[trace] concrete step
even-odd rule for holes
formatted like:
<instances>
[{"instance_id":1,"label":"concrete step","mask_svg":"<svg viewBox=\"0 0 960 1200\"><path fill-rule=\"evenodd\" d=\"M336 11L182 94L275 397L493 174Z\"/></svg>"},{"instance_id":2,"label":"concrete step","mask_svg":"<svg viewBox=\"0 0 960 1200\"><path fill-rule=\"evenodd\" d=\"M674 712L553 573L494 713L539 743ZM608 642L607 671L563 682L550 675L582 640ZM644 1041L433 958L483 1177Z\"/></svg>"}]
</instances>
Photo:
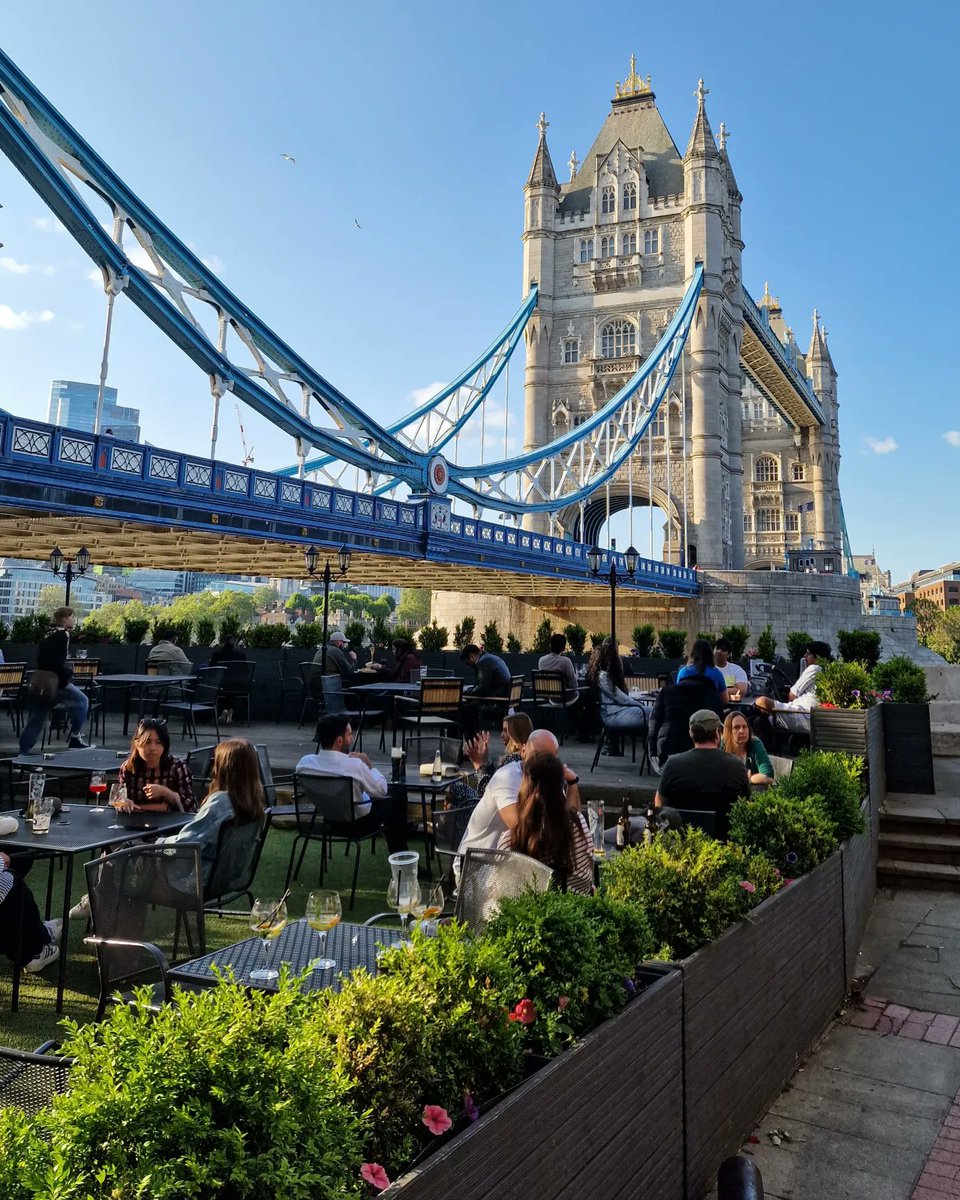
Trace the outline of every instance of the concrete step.
<instances>
[{"instance_id":1,"label":"concrete step","mask_svg":"<svg viewBox=\"0 0 960 1200\"><path fill-rule=\"evenodd\" d=\"M960 724L935 722L931 718L931 732L932 748L934 756L951 757L960 757Z\"/></svg>"},{"instance_id":2,"label":"concrete step","mask_svg":"<svg viewBox=\"0 0 960 1200\"><path fill-rule=\"evenodd\" d=\"M960 832L945 833L942 826L919 832L889 832L882 828L879 837L880 854L885 858L908 861L960 865Z\"/></svg>"},{"instance_id":3,"label":"concrete step","mask_svg":"<svg viewBox=\"0 0 960 1200\"><path fill-rule=\"evenodd\" d=\"M932 862L918 862L900 858L882 857L878 862L877 877L879 886L925 889L960 889L960 865L945 864Z\"/></svg>"},{"instance_id":4,"label":"concrete step","mask_svg":"<svg viewBox=\"0 0 960 1200\"><path fill-rule=\"evenodd\" d=\"M960 700L937 700L930 702L930 715L931 723L960 725Z\"/></svg>"}]
</instances>

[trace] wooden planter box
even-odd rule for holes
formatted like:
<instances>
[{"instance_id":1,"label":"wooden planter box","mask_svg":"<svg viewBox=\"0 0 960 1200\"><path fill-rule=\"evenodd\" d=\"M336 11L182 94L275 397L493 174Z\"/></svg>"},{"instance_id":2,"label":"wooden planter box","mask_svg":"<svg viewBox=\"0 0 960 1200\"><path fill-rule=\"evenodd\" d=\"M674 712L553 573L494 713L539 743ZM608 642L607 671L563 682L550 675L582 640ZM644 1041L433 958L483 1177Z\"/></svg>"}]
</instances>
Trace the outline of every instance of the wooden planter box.
<instances>
[{"instance_id":1,"label":"wooden planter box","mask_svg":"<svg viewBox=\"0 0 960 1200\"><path fill-rule=\"evenodd\" d=\"M840 751L867 757L867 724L868 714L873 710L835 709L816 707L811 712L811 744L813 749L824 751Z\"/></svg>"},{"instance_id":2,"label":"wooden planter box","mask_svg":"<svg viewBox=\"0 0 960 1200\"><path fill-rule=\"evenodd\" d=\"M884 702L880 707L882 716L885 747L885 765L888 791L896 792L934 794L936 790L934 776L929 704Z\"/></svg>"},{"instance_id":3,"label":"wooden planter box","mask_svg":"<svg viewBox=\"0 0 960 1200\"><path fill-rule=\"evenodd\" d=\"M838 853L758 907L749 917L679 964L683 977L686 1186L686 1200L703 1200L723 1159L735 1153L839 1007L845 991L843 907L841 857ZM644 1194L657 1196L657 1190L644 1188Z\"/></svg>"},{"instance_id":4,"label":"wooden planter box","mask_svg":"<svg viewBox=\"0 0 960 1200\"><path fill-rule=\"evenodd\" d=\"M681 974L669 969L623 1011L546 1066L446 1146L395 1182L382 1196L407 1200L580 1200L646 1195L661 1200L679 1200L683 1196Z\"/></svg>"}]
</instances>

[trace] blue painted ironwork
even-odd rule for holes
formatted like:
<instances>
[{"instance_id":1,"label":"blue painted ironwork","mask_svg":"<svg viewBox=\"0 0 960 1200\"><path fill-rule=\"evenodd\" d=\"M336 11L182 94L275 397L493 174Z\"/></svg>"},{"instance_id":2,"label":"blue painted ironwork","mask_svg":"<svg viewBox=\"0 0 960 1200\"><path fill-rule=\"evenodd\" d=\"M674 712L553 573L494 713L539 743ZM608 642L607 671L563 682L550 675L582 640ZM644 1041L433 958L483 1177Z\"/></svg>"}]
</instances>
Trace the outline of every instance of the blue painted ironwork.
<instances>
[{"instance_id":1,"label":"blue painted ironwork","mask_svg":"<svg viewBox=\"0 0 960 1200\"><path fill-rule=\"evenodd\" d=\"M845 562L846 574L851 577L859 579L861 575L856 569L851 545L847 528L843 507L841 502L840 507L840 516L842 540L842 545Z\"/></svg>"},{"instance_id":2,"label":"blue painted ironwork","mask_svg":"<svg viewBox=\"0 0 960 1200\"><path fill-rule=\"evenodd\" d=\"M768 310L755 302L745 287L742 287L743 301L742 309L745 320L777 363L786 377L810 409L820 425L824 424L822 405L814 390L811 380L799 370L789 345L784 345L771 327ZM790 426L795 423L788 417L781 413Z\"/></svg>"}]
</instances>

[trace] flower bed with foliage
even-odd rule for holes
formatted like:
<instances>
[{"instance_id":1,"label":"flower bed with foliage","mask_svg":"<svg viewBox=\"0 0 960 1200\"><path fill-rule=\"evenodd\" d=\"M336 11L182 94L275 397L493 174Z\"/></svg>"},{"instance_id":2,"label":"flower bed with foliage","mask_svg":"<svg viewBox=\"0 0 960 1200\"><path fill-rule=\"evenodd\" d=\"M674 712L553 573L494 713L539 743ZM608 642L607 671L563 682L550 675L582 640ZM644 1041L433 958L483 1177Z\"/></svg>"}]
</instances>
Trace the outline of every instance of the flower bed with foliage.
<instances>
[{"instance_id":1,"label":"flower bed with foliage","mask_svg":"<svg viewBox=\"0 0 960 1200\"><path fill-rule=\"evenodd\" d=\"M860 812L849 800L859 783L859 764L812 753L798 761L793 789L783 783L734 812L732 842L720 845L698 830L659 836L650 847L630 848L606 869L607 890L597 898L551 892L509 899L476 940L454 924L384 952L375 978L358 971L339 991L301 993L296 981L285 977L276 996L253 993L231 982L201 993L182 993L157 1016L119 1005L100 1025L67 1026L62 1053L76 1057L69 1092L34 1119L10 1109L0 1113L0 1194L7 1200L83 1200L96 1196L252 1200L370 1196L402 1175L397 1190L420 1197L444 1194L438 1160L456 1165L456 1144L410 1174L410 1164L467 1128L473 1186L459 1191L466 1198L493 1195L484 1157L511 1131L495 1114L519 1109L508 1099L473 1128L482 1109L525 1079L532 1056L561 1057L543 1075L592 1107L609 1094L610 1114L646 1115L631 1127L632 1176L661 1179L661 1196L681 1195L680 1149L686 1126L696 1132L701 1173L755 1100L750 1072L762 1070L746 1020L723 1037L744 1042L743 1055L723 1068L733 1116L720 1118L702 1091L697 1125L681 1111L682 1057L718 1063L708 1006L727 990L742 1019L759 1004L785 1012L807 980L823 973L825 992L796 1028L800 1039L833 1001L832 937L817 938L818 923L842 924L836 842L859 828ZM683 1014L696 996L721 988L680 1023L679 978L669 971L649 989L643 961L681 957ZM776 952L789 958L779 977L772 977L768 927L775 928ZM808 1041L780 1052L767 1084ZM613 1196L625 1177L616 1173L592 1194ZM528 1195L553 1195L563 1181L550 1177ZM742 978L725 965L731 952L747 964ZM523 1155L510 1168L513 1188L527 1167ZM537 1093L537 1077L521 1089L530 1101ZM759 904L770 917L743 922ZM811 873L784 890L784 875ZM589 1078L579 1079L577 1063L591 1063ZM550 1104L554 1091L533 1104Z\"/></svg>"}]
</instances>

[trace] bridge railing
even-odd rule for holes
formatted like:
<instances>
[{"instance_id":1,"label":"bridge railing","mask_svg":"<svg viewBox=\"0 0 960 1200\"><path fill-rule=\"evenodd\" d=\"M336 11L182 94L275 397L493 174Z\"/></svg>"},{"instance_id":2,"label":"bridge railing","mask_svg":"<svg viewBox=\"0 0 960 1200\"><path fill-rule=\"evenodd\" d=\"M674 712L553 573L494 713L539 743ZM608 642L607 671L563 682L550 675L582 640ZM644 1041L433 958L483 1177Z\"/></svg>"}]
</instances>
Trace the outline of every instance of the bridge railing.
<instances>
[{"instance_id":1,"label":"bridge railing","mask_svg":"<svg viewBox=\"0 0 960 1200\"><path fill-rule=\"evenodd\" d=\"M745 315L762 339L772 355L794 384L798 386L817 413L822 413L821 404L808 377L801 372L785 347L771 327L768 312L754 301L744 286L742 292L744 301L743 310Z\"/></svg>"}]
</instances>

